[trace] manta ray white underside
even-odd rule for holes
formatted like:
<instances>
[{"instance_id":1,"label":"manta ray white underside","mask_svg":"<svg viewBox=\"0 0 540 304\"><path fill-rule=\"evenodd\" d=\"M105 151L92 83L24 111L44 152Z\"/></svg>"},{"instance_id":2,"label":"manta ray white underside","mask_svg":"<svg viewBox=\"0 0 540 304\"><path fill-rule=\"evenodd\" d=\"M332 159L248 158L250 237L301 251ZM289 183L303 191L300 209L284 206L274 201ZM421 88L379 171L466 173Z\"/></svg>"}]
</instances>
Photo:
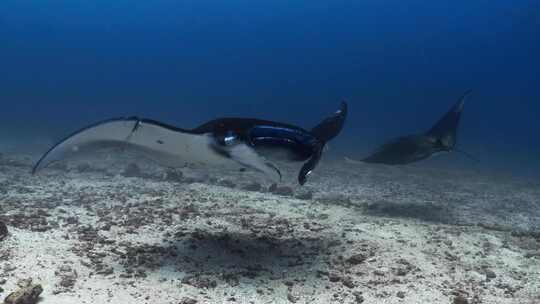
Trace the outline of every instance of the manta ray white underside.
<instances>
[{"instance_id":1,"label":"manta ray white underside","mask_svg":"<svg viewBox=\"0 0 540 304\"><path fill-rule=\"evenodd\" d=\"M240 142L230 146L219 145L212 134L196 134L189 131L166 126L153 121L134 118L120 118L99 123L79 131L68 137L49 150L39 161L33 169L34 174L52 163L79 155L95 152L101 149L116 147L130 149L141 153L161 165L169 167L181 167L188 163L194 163L212 166L219 166L237 168L239 164L253 169L263 173L274 181L279 181L281 177L277 168L269 163L252 148L244 143Z\"/></svg>"}]
</instances>

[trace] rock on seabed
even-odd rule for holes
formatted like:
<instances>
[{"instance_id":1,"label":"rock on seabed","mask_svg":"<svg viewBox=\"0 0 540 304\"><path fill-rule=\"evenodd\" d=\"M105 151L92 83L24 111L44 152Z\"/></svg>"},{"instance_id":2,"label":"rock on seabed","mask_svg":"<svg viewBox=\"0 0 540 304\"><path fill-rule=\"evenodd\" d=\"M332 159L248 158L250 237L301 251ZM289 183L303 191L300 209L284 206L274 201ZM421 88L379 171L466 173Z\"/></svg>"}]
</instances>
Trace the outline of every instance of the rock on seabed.
<instances>
[{"instance_id":1,"label":"rock on seabed","mask_svg":"<svg viewBox=\"0 0 540 304\"><path fill-rule=\"evenodd\" d=\"M5 223L1 222L0 223L0 241L4 240L8 235L8 229Z\"/></svg>"},{"instance_id":2,"label":"rock on seabed","mask_svg":"<svg viewBox=\"0 0 540 304\"><path fill-rule=\"evenodd\" d=\"M4 304L33 304L37 303L40 295L43 291L42 285L37 284L31 284L18 290L12 293L5 298Z\"/></svg>"}]
</instances>

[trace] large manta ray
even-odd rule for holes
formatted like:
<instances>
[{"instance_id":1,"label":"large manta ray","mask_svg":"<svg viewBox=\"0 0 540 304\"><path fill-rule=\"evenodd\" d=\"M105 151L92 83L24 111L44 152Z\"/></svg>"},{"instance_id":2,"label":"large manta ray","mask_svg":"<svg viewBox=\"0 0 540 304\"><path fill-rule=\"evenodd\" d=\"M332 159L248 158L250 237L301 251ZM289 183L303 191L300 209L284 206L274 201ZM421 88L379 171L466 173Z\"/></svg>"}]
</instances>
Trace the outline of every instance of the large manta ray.
<instances>
[{"instance_id":1,"label":"large manta ray","mask_svg":"<svg viewBox=\"0 0 540 304\"><path fill-rule=\"evenodd\" d=\"M361 161L368 163L379 163L391 165L398 165L411 163L425 159L442 152L451 152L455 149L457 138L457 130L466 99L470 93L468 90L459 100L427 133L406 136L397 138L383 145L372 154Z\"/></svg>"},{"instance_id":2,"label":"large manta ray","mask_svg":"<svg viewBox=\"0 0 540 304\"><path fill-rule=\"evenodd\" d=\"M182 129L153 120L134 117L109 119L92 125L76 132L52 147L37 163L32 170L34 174L52 163L87 152L93 152L97 149L114 147L131 148L141 152L158 163L168 167L180 167L188 163L201 163L211 165L241 165L263 173L275 181L281 180L281 174L278 168L266 160L262 153L268 156L276 154L265 152L278 150L287 152L287 160L305 162L298 175L298 182L303 185L320 160L325 144L338 135L343 127L347 114L347 105L344 101L339 110L309 131L293 125L271 121L246 118L223 118L212 120L193 129Z\"/></svg>"}]
</instances>

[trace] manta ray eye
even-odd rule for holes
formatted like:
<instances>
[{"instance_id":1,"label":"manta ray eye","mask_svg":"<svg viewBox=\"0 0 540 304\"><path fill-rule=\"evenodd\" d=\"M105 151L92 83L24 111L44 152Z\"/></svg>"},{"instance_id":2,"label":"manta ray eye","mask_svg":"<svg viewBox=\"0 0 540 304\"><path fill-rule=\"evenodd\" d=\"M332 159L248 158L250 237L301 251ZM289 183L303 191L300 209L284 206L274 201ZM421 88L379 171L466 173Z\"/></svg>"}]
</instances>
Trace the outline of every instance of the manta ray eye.
<instances>
[{"instance_id":1,"label":"manta ray eye","mask_svg":"<svg viewBox=\"0 0 540 304\"><path fill-rule=\"evenodd\" d=\"M230 146L235 144L237 140L237 136L232 132L228 132L224 135L223 140L223 144L226 146Z\"/></svg>"}]
</instances>

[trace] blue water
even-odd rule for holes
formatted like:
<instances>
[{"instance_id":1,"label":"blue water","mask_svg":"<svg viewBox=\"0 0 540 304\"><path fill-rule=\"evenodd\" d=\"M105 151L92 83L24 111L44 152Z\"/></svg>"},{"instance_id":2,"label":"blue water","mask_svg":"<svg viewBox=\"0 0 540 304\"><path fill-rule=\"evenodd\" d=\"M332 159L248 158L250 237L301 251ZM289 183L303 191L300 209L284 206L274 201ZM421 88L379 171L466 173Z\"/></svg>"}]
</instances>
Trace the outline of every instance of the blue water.
<instances>
[{"instance_id":1,"label":"blue water","mask_svg":"<svg viewBox=\"0 0 540 304\"><path fill-rule=\"evenodd\" d=\"M191 127L218 116L241 116L267 118L309 127L337 108L341 98L350 101L350 115L345 129L329 152L360 157L390 137L426 130L468 89L474 90L465 111L460 131L460 147L473 153L483 161L483 165L525 174L536 173L540 168L540 76L540 2L535 0L445 1L412 0L408 1L294 1L232 1L42 0L1 0L0 5L0 133L5 139L42 137L59 138L89 123L114 116L137 115L157 119L183 127ZM464 163L458 156L453 156L456 162Z\"/></svg>"}]
</instances>

